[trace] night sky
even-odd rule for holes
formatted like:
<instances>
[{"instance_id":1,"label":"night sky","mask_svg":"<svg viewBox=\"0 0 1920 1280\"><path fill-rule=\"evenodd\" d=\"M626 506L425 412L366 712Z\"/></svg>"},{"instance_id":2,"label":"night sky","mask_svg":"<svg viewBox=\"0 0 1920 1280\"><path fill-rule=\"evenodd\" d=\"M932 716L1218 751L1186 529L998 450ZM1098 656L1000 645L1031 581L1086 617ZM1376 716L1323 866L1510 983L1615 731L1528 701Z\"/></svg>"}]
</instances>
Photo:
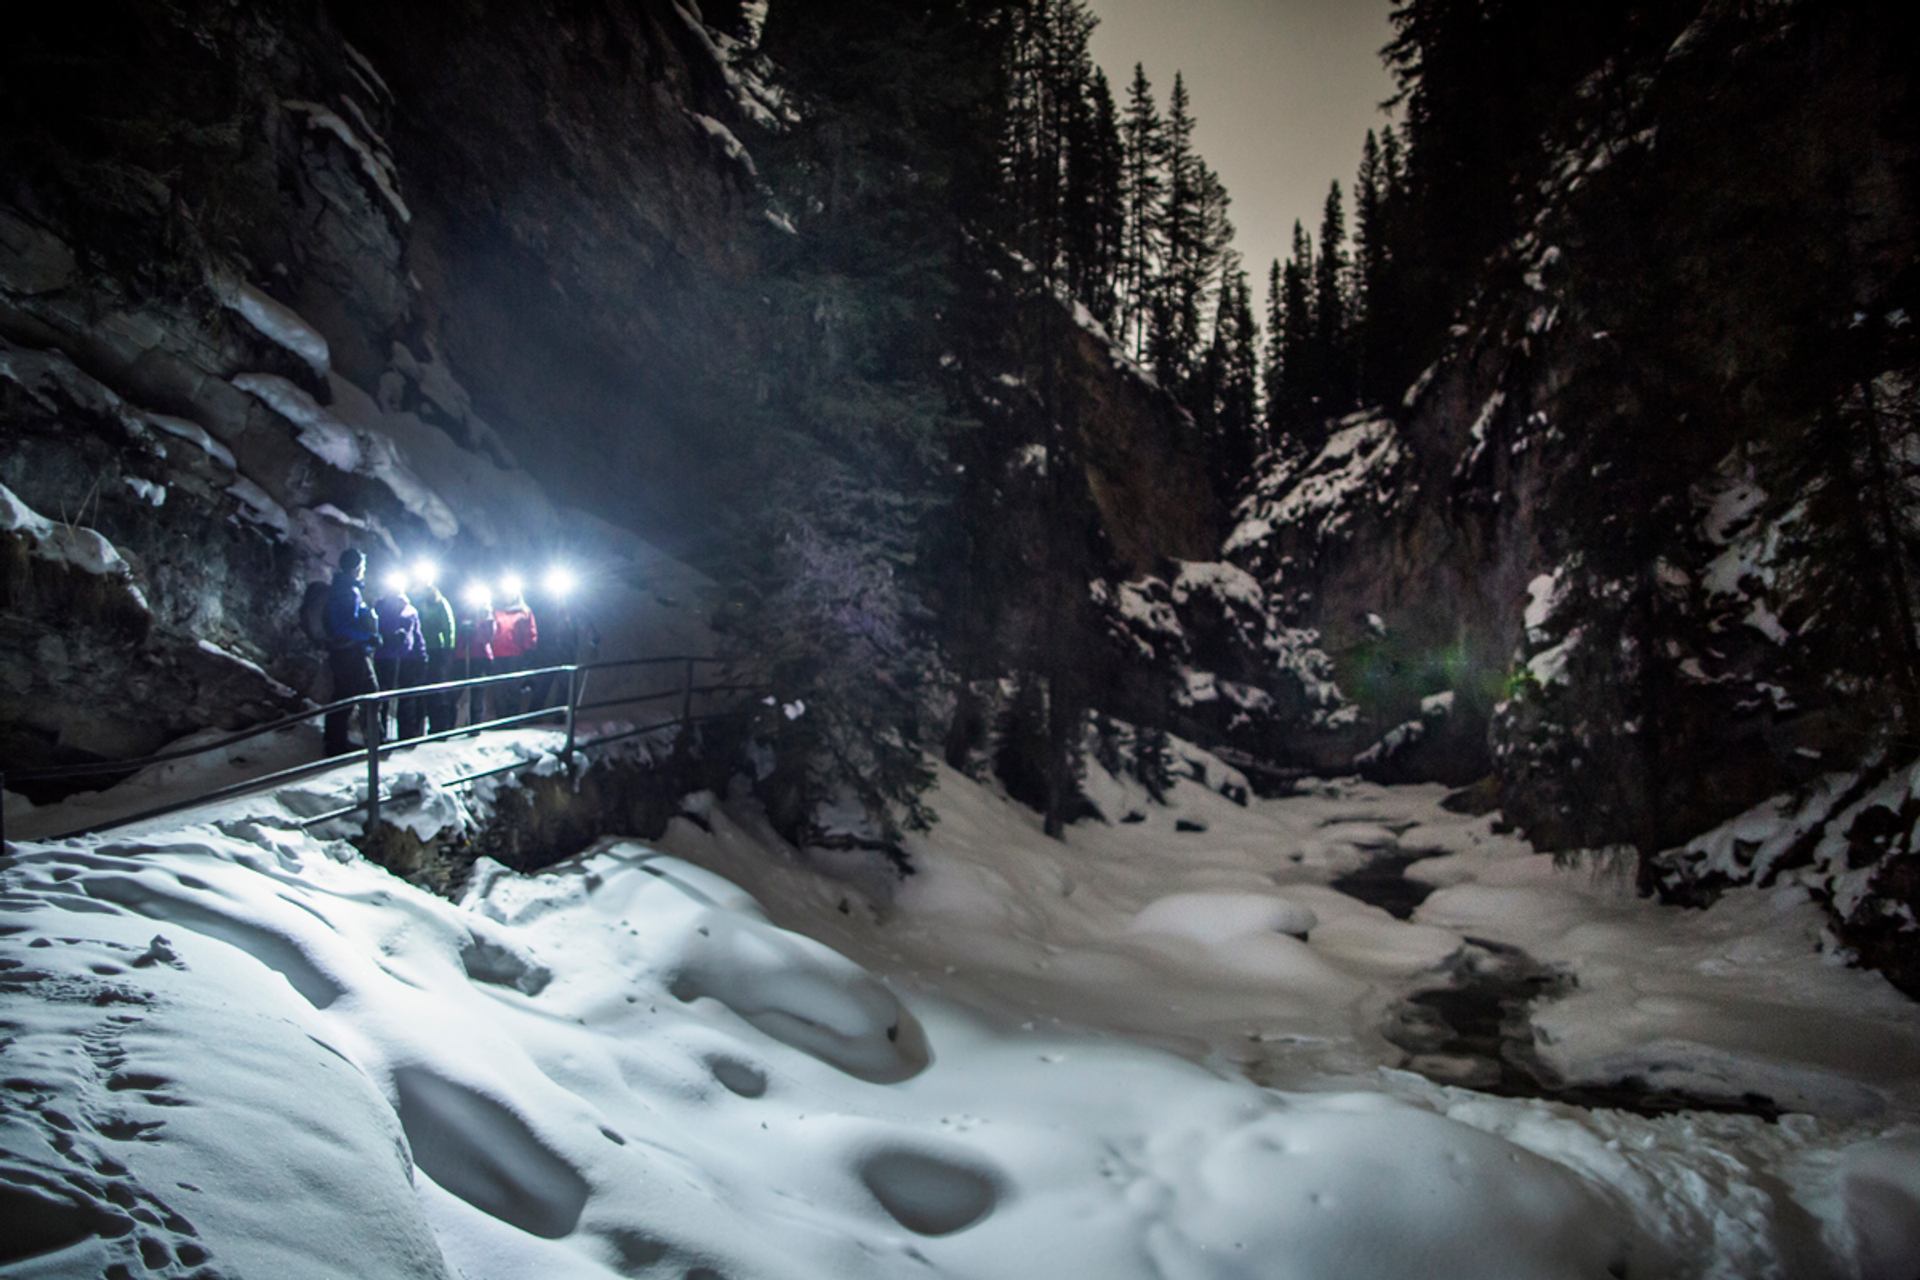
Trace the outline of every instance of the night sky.
<instances>
[{"instance_id":1,"label":"night sky","mask_svg":"<svg viewBox=\"0 0 1920 1280\"><path fill-rule=\"evenodd\" d=\"M1266 264L1288 252L1292 224L1297 218L1316 235L1327 186L1336 177L1349 194L1365 131L1385 119L1378 106L1396 91L1378 52L1390 37L1391 0L1194 0L1176 5L1160 0L1091 0L1101 21L1092 38L1093 53L1106 72L1122 108L1134 63L1143 63L1163 112L1176 70L1184 72L1197 119L1197 146L1229 188L1237 246L1254 281L1257 307L1264 302Z\"/></svg>"}]
</instances>

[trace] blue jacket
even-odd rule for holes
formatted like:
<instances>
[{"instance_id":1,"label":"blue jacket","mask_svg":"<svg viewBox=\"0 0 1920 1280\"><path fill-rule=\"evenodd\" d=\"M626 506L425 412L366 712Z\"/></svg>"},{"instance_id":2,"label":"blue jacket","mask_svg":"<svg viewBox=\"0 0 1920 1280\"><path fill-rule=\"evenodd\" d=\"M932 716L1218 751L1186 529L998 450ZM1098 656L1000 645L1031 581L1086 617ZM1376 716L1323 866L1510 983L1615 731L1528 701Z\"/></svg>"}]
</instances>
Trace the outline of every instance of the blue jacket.
<instances>
[{"instance_id":1,"label":"blue jacket","mask_svg":"<svg viewBox=\"0 0 1920 1280\"><path fill-rule=\"evenodd\" d=\"M330 645L334 648L371 653L379 639L379 627L373 610L366 605L359 588L360 576L343 571L336 571L329 592L326 614L326 629Z\"/></svg>"},{"instance_id":2,"label":"blue jacket","mask_svg":"<svg viewBox=\"0 0 1920 1280\"><path fill-rule=\"evenodd\" d=\"M391 594L378 599L376 606L380 635L376 658L382 663L425 657L425 644L418 612L405 595Z\"/></svg>"}]
</instances>

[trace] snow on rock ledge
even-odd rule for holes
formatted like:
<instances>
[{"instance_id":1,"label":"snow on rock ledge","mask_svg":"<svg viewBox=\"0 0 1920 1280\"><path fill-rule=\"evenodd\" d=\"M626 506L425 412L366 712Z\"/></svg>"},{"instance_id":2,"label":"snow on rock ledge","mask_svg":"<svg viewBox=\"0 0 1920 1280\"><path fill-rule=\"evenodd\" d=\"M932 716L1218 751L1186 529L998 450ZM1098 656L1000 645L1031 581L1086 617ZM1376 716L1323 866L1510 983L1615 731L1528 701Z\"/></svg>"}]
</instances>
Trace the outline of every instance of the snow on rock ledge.
<instances>
[{"instance_id":1,"label":"snow on rock ledge","mask_svg":"<svg viewBox=\"0 0 1920 1280\"><path fill-rule=\"evenodd\" d=\"M93 529L53 521L33 510L4 485L0 485L0 531L22 538L32 557L117 583L141 612L150 612L146 598L134 581L131 568L111 542Z\"/></svg>"},{"instance_id":2,"label":"snow on rock ledge","mask_svg":"<svg viewBox=\"0 0 1920 1280\"><path fill-rule=\"evenodd\" d=\"M1909 993L1920 992L1920 961L1914 957L1920 933L1920 763L1901 768L1826 774L1801 792L1774 796L1681 846L1658 854L1653 863L1656 884L1663 897L1682 902L1706 904L1735 886L1800 885L1827 906L1838 927L1834 943L1853 948Z\"/></svg>"},{"instance_id":3,"label":"snow on rock ledge","mask_svg":"<svg viewBox=\"0 0 1920 1280\"><path fill-rule=\"evenodd\" d=\"M330 370L330 348L324 337L296 313L250 284L226 278L216 278L213 287L224 305L240 316L265 338L288 351L306 364L316 377L325 378Z\"/></svg>"},{"instance_id":4,"label":"snow on rock ledge","mask_svg":"<svg viewBox=\"0 0 1920 1280\"><path fill-rule=\"evenodd\" d=\"M420 479L393 440L382 434L354 429L317 403L311 395L282 377L261 373L243 373L231 379L235 387L254 396L298 429L298 442L310 452L340 470L368 476L384 484L407 509L422 520L436 539L449 540L458 534L461 523L444 501Z\"/></svg>"},{"instance_id":5,"label":"snow on rock ledge","mask_svg":"<svg viewBox=\"0 0 1920 1280\"><path fill-rule=\"evenodd\" d=\"M1392 419L1368 414L1348 416L1320 451L1311 457L1281 458L1263 472L1253 492L1235 510L1236 526L1225 543L1225 553L1237 561L1261 556L1267 545L1284 532L1289 538L1304 538L1314 547L1349 535L1362 512L1385 514L1410 501L1415 493L1407 478L1411 458Z\"/></svg>"}]
</instances>

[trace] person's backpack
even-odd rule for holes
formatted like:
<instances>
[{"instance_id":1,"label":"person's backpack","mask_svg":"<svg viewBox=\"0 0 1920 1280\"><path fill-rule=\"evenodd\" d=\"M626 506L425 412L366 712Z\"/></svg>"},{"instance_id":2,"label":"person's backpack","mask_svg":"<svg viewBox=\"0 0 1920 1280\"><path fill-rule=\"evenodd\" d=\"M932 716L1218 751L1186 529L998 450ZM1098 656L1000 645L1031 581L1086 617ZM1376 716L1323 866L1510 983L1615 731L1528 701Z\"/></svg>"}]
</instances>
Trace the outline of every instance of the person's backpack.
<instances>
[{"instance_id":1,"label":"person's backpack","mask_svg":"<svg viewBox=\"0 0 1920 1280\"><path fill-rule=\"evenodd\" d=\"M327 647L331 639L328 633L327 617L330 588L326 582L313 582L306 587L299 613L302 631L308 639L318 646Z\"/></svg>"}]
</instances>

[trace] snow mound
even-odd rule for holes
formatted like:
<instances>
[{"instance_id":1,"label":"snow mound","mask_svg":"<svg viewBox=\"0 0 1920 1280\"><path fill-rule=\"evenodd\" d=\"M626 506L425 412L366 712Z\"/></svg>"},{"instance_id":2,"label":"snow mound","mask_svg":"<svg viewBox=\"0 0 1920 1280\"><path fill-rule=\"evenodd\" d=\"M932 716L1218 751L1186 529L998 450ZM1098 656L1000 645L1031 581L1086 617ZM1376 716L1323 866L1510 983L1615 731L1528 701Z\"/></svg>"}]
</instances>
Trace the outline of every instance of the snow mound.
<instances>
[{"instance_id":1,"label":"snow mound","mask_svg":"<svg viewBox=\"0 0 1920 1280\"><path fill-rule=\"evenodd\" d=\"M687 1004L710 998L768 1036L865 1080L890 1083L917 1074L927 1063L927 1047L917 1024L891 993L870 974L823 946L736 912L714 913L696 931L667 990Z\"/></svg>"},{"instance_id":2,"label":"snow mound","mask_svg":"<svg viewBox=\"0 0 1920 1280\"><path fill-rule=\"evenodd\" d=\"M1160 897L1134 916L1129 928L1135 932L1183 937L1204 944L1265 933L1276 933L1304 939L1319 922L1315 912L1284 897L1229 894L1188 893Z\"/></svg>"},{"instance_id":3,"label":"snow mound","mask_svg":"<svg viewBox=\"0 0 1920 1280\"><path fill-rule=\"evenodd\" d=\"M1173 1178L1175 1223L1156 1253L1167 1274L1180 1274L1215 1253L1247 1261L1207 1268L1207 1275L1264 1275L1273 1259L1286 1258L1286 1274L1304 1277L1480 1275L1484 1277L1611 1276L1667 1274L1647 1243L1624 1229L1602 1195L1567 1169L1486 1133L1375 1094L1291 1098L1285 1106L1229 1130ZM1429 1229L1434 1221L1454 1224L1445 1234Z\"/></svg>"},{"instance_id":4,"label":"snow mound","mask_svg":"<svg viewBox=\"0 0 1920 1280\"><path fill-rule=\"evenodd\" d=\"M1444 920L1516 942L1579 973L1578 991L1686 1026L1705 1047L1771 1061L1871 1022L1880 1028L1828 1063L1828 1086L1880 1078L1912 1115L1913 1082L1893 1087L1913 1020L1876 978L1806 961L1807 902L1745 891L1687 919L1564 873L1478 820L1440 810L1440 789L1333 784L1287 800L1237 804L1185 773L1138 824L1083 824L1050 841L1033 815L948 770L934 796L945 821L908 842L919 867L888 915L806 869L744 798L722 797L654 843L615 839L533 875L481 860L458 904L431 897L288 817L336 802L353 770L103 839L14 844L0 867L0 1019L7 1027L0 1184L9 1274L337 1275L344 1240L356 1275L482 1280L647 1274L762 1280L886 1280L911 1274L1221 1280L1270 1275L1446 1280L1903 1274L1919 1191L1910 1121L1686 1115L1662 1119L1481 1095L1382 1068L1374 1023L1450 942ZM1419 865L1447 887L1409 925L1329 887L1327 875L1391 848L1448 849ZM1612 1004L1569 1020L1620 1047L1653 1042ZM431 780L502 747L413 750L405 768ZM1563 1045L1555 1002L1531 1016ZM1247 953L1287 966L1246 981Z\"/></svg>"}]
</instances>

